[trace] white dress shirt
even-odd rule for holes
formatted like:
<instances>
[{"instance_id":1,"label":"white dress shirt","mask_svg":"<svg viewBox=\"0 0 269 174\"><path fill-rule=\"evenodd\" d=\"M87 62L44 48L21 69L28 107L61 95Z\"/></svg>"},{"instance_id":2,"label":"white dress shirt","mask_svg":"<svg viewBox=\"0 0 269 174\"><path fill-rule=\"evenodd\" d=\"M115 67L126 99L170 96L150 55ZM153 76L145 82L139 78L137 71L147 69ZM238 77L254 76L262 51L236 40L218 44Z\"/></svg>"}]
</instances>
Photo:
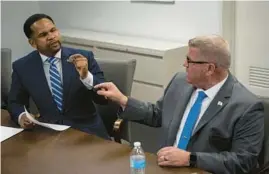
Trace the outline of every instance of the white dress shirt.
<instances>
[{"instance_id":1,"label":"white dress shirt","mask_svg":"<svg viewBox=\"0 0 269 174\"><path fill-rule=\"evenodd\" d=\"M202 102L201 110L198 117L193 130L195 130L195 129L203 115L206 110L216 95L227 79L228 78L228 74L227 77L223 80L217 84L210 88L205 91L199 88L194 91L188 103L181 121L176 138L175 142L174 143L174 147L177 147L181 135L187 119L189 113L191 108L195 102L198 96L198 92L200 91L204 91L204 92L207 96Z\"/></svg>"},{"instance_id":2,"label":"white dress shirt","mask_svg":"<svg viewBox=\"0 0 269 174\"><path fill-rule=\"evenodd\" d=\"M48 85L51 91L52 91L51 87L50 76L49 70L50 66L50 62L49 64L48 59L50 57L48 57L40 53L39 53L43 63L43 65L45 76L47 80ZM54 57L58 59L55 62L55 64L59 72L61 79L62 84L63 82L62 68L61 57L61 50L59 50L55 55ZM85 86L90 90L93 88L93 76L88 70L88 74L86 78L84 79L79 78ZM19 121L21 117L25 112L22 112L19 116L18 121Z\"/></svg>"}]
</instances>

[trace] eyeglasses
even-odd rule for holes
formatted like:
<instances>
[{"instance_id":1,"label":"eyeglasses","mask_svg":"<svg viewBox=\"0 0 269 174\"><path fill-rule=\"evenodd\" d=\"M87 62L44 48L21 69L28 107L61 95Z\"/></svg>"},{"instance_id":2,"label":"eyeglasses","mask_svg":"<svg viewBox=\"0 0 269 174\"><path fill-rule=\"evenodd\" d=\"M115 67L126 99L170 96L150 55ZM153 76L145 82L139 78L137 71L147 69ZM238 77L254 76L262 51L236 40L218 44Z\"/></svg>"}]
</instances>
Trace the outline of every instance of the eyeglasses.
<instances>
[{"instance_id":1,"label":"eyeglasses","mask_svg":"<svg viewBox=\"0 0 269 174\"><path fill-rule=\"evenodd\" d=\"M190 64L188 63L199 64L206 64L211 62L199 61L195 61L191 60L188 56L186 56L186 60L188 65Z\"/></svg>"}]
</instances>

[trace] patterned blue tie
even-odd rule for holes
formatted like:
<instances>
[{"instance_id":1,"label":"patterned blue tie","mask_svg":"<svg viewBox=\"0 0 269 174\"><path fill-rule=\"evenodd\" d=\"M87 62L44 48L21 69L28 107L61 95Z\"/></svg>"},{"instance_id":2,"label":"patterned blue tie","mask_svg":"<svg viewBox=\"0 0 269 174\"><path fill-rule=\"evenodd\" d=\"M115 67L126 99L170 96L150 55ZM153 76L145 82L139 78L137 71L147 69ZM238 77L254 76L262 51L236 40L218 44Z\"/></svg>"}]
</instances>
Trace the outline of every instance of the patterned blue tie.
<instances>
[{"instance_id":1,"label":"patterned blue tie","mask_svg":"<svg viewBox=\"0 0 269 174\"><path fill-rule=\"evenodd\" d=\"M57 58L52 57L47 59L50 64L50 68L49 70L51 86L52 94L53 97L55 102L56 102L57 107L61 113L62 109L63 93L61 78L61 77L57 68L55 64L55 63L57 60Z\"/></svg>"},{"instance_id":2,"label":"patterned blue tie","mask_svg":"<svg viewBox=\"0 0 269 174\"><path fill-rule=\"evenodd\" d=\"M199 91L198 96L189 113L186 121L178 144L178 148L185 150L186 150L187 146L192 135L192 132L198 117L199 116L202 104L202 101L207 97L205 93L203 91Z\"/></svg>"}]
</instances>

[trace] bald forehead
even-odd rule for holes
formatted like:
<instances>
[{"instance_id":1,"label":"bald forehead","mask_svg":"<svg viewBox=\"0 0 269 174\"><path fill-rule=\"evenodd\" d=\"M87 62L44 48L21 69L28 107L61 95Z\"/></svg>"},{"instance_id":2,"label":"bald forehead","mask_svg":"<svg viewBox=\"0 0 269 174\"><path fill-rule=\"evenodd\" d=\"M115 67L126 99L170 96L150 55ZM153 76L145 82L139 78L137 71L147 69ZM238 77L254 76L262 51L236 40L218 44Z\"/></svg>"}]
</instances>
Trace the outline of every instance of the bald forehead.
<instances>
[{"instance_id":1,"label":"bald forehead","mask_svg":"<svg viewBox=\"0 0 269 174\"><path fill-rule=\"evenodd\" d=\"M193 47L189 47L189 54L195 55L199 53L199 48Z\"/></svg>"},{"instance_id":2,"label":"bald forehead","mask_svg":"<svg viewBox=\"0 0 269 174\"><path fill-rule=\"evenodd\" d=\"M188 54L191 58L193 57L197 57L199 53L200 49L199 51L199 48L193 47L189 47Z\"/></svg>"}]
</instances>

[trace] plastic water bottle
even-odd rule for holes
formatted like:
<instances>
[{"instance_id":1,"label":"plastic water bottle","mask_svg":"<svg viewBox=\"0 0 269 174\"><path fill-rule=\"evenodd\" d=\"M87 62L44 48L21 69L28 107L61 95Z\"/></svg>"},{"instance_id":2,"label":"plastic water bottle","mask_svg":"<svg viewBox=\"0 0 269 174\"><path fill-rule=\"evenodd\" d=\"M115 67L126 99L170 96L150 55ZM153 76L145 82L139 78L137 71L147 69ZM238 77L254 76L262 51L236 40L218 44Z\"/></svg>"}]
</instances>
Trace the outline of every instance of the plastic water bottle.
<instances>
[{"instance_id":1,"label":"plastic water bottle","mask_svg":"<svg viewBox=\"0 0 269 174\"><path fill-rule=\"evenodd\" d=\"M134 147L131 153L130 158L130 164L131 174L145 174L146 161L144 152L141 146L141 143L139 142L134 142Z\"/></svg>"}]
</instances>

